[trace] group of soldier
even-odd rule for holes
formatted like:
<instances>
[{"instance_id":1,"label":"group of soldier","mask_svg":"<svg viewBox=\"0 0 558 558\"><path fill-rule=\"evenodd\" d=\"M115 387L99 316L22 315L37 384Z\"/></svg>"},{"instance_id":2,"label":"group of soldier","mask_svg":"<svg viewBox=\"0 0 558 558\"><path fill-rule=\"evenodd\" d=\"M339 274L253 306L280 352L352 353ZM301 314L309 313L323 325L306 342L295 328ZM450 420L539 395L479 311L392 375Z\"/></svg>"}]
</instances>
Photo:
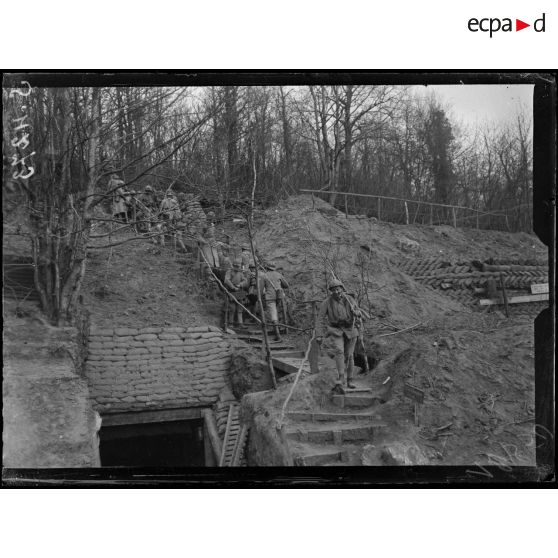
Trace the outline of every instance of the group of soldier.
<instances>
[{"instance_id":1,"label":"group of soldier","mask_svg":"<svg viewBox=\"0 0 558 558\"><path fill-rule=\"evenodd\" d=\"M287 308L284 290L289 288L288 283L273 263L267 263L256 255L255 260L247 245L242 245L239 251L222 242L218 242L215 235L214 214L209 211L204 217L203 227L193 223L196 234L192 235L191 223L185 222L178 199L170 190L161 198L148 184L142 193L126 190L123 182L114 173L109 182L109 189L112 195L112 212L115 219L130 223L143 223L142 232L153 233L163 245L165 236L172 235L179 247L187 252L182 233L187 229L189 233L187 237L193 240L200 258L199 265L203 276L212 282L216 281L224 292L223 318L225 330L230 322L234 326L243 326L246 316L261 317L260 302L267 312L277 340L281 340L279 314L281 310L284 326L287 321ZM329 283L330 294L322 303L318 312L316 327L316 339L335 360L338 380L334 387L336 391L355 388L353 381L354 352L357 341L362 339L362 318L368 317L347 292L341 281L335 279Z\"/></svg>"},{"instance_id":2,"label":"group of soldier","mask_svg":"<svg viewBox=\"0 0 558 558\"><path fill-rule=\"evenodd\" d=\"M232 325L242 326L244 322L244 313L256 317L260 314L259 299L267 312L277 341L281 340L279 325L279 311L282 311L284 325L286 325L286 305L284 289L289 289L288 283L273 263L258 263L259 268L256 272L256 264L252 258L246 262L240 258L234 260L231 267L225 270L223 281L227 294L223 311L225 324L228 320L229 308L232 308ZM247 252L247 247L243 247L243 253Z\"/></svg>"}]
</instances>

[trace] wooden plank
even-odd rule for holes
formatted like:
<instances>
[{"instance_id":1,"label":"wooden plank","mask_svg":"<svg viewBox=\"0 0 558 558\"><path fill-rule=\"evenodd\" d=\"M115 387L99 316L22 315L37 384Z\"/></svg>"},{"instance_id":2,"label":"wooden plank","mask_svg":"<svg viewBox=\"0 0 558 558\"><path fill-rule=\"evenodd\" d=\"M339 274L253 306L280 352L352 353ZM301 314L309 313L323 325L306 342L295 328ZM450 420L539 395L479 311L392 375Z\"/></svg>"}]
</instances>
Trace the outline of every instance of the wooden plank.
<instances>
[{"instance_id":1,"label":"wooden plank","mask_svg":"<svg viewBox=\"0 0 558 558\"><path fill-rule=\"evenodd\" d=\"M534 302L549 301L549 293L540 293L542 294L525 295L510 297L508 300L508 304L514 304ZM485 306L498 305L503 304L503 301L498 299L479 299L479 306Z\"/></svg>"},{"instance_id":2,"label":"wooden plank","mask_svg":"<svg viewBox=\"0 0 558 558\"><path fill-rule=\"evenodd\" d=\"M123 413L105 414L102 415L102 426L113 426L139 424L188 420L201 419L203 408L187 408L185 409L178 409L155 411L144 411Z\"/></svg>"},{"instance_id":3,"label":"wooden plank","mask_svg":"<svg viewBox=\"0 0 558 558\"><path fill-rule=\"evenodd\" d=\"M549 293L549 283L542 283L540 284L531 284L531 293L534 294L538 294Z\"/></svg>"},{"instance_id":4,"label":"wooden plank","mask_svg":"<svg viewBox=\"0 0 558 558\"><path fill-rule=\"evenodd\" d=\"M302 358L304 355L304 351L292 350L291 351L287 350L276 350L273 354L274 358L282 358L286 357L289 358Z\"/></svg>"},{"instance_id":5,"label":"wooden plank","mask_svg":"<svg viewBox=\"0 0 558 558\"><path fill-rule=\"evenodd\" d=\"M300 366L300 359L277 358L273 357L272 360L273 366L277 369L288 374L297 373ZM302 370L310 371L309 363L305 362Z\"/></svg>"}]
</instances>

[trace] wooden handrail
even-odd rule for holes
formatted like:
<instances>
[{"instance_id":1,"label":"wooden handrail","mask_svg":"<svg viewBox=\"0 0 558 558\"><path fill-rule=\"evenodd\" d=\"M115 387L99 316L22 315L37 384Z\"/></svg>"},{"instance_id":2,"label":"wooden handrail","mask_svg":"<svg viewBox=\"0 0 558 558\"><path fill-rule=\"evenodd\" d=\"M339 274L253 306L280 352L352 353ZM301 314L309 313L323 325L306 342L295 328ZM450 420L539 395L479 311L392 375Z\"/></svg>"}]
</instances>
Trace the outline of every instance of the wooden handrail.
<instances>
[{"instance_id":1,"label":"wooden handrail","mask_svg":"<svg viewBox=\"0 0 558 558\"><path fill-rule=\"evenodd\" d=\"M464 206L444 204L419 200L413 200L402 198L393 197L376 195L334 191L320 190L300 189L301 193L335 194L340 195L379 199L383 199L406 202L421 204L432 206L457 209L464 209L486 215L492 215L500 217L506 216L500 213L492 213Z\"/></svg>"}]
</instances>

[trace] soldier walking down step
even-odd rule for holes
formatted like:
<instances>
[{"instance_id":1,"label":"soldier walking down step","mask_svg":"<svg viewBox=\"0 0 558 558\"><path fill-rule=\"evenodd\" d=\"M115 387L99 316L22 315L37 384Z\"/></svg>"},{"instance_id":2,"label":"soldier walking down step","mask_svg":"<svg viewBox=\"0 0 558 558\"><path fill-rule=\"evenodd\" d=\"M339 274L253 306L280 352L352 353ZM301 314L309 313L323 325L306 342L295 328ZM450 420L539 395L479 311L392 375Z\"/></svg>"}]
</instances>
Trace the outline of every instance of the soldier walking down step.
<instances>
[{"instance_id":1,"label":"soldier walking down step","mask_svg":"<svg viewBox=\"0 0 558 558\"><path fill-rule=\"evenodd\" d=\"M248 282L241 268L241 260L234 260L232 269L227 270L224 280L224 284L228 291L233 293L237 301L243 304L246 302L246 289L248 286ZM243 325L243 307L231 298L230 299L233 305L233 325ZM225 304L229 304L228 300L229 296L227 294L227 299L225 300Z\"/></svg>"},{"instance_id":2,"label":"soldier walking down step","mask_svg":"<svg viewBox=\"0 0 558 558\"><path fill-rule=\"evenodd\" d=\"M264 288L266 305L274 331L275 337L277 341L281 341L278 322L278 311L277 307L283 302L284 297L284 293L283 289L288 289L289 285L280 272L276 270L276 267L272 262L266 266L267 270L264 275L263 280L263 284Z\"/></svg>"},{"instance_id":3,"label":"soldier walking down step","mask_svg":"<svg viewBox=\"0 0 558 558\"><path fill-rule=\"evenodd\" d=\"M353 358L355 346L358 336L358 331L354 323L361 318L361 313L354 300L347 294L341 281L335 279L330 284L329 288L331 295L321 304L318 315L317 330L317 339L320 344L324 336L324 325L327 320L325 349L334 357L337 370L338 380L334 390L342 392L346 383L347 388L356 388L352 381L353 373Z\"/></svg>"}]
</instances>

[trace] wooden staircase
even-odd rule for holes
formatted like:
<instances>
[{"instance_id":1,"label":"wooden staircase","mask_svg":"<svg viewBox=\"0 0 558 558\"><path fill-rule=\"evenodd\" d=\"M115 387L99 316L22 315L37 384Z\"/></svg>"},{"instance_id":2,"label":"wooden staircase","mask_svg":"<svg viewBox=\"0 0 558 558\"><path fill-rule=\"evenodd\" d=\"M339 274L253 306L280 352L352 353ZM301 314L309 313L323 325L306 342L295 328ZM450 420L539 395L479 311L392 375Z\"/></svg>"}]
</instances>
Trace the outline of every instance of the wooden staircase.
<instances>
[{"instance_id":1,"label":"wooden staircase","mask_svg":"<svg viewBox=\"0 0 558 558\"><path fill-rule=\"evenodd\" d=\"M365 445L378 443L388 426L378 417L379 411L378 407L382 397L377 389L362 387L354 390L347 390L345 394L334 394L324 408L313 411L293 411L286 413L287 421L284 428L285 439L295 466L347 466L362 465L362 453ZM332 411L335 406L338 410Z\"/></svg>"}]
</instances>

